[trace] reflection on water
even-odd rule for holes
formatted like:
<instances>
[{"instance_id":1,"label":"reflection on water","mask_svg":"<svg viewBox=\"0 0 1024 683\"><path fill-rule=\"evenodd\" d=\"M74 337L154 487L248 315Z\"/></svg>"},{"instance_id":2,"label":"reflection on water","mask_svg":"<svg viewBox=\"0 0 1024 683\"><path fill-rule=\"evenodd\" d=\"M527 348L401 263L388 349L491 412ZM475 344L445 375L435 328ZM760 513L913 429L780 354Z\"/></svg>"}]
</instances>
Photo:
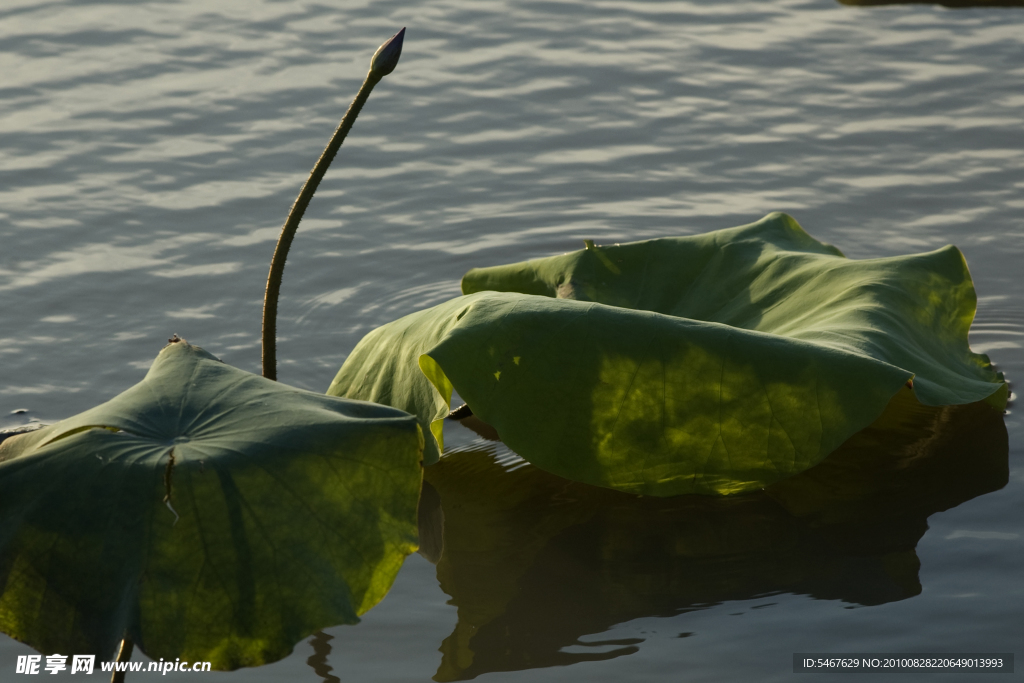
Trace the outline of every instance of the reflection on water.
<instances>
[{"instance_id":1,"label":"reflection on water","mask_svg":"<svg viewBox=\"0 0 1024 683\"><path fill-rule=\"evenodd\" d=\"M340 679L331 673L333 667L328 664L328 659L332 649L329 641L333 639L333 636L318 630L311 638L310 643L314 649L314 654L307 658L307 663L320 678L326 683L340 683Z\"/></svg>"},{"instance_id":2,"label":"reflection on water","mask_svg":"<svg viewBox=\"0 0 1024 683\"><path fill-rule=\"evenodd\" d=\"M466 680L488 672L520 670L615 658L636 652L641 639L585 641L582 637L639 617L672 615L730 601L788 592L861 605L876 605L912 597L921 592L915 547L927 528L927 516L1006 485L1008 478L1008 443L1002 415L984 404L942 408L921 407L907 390L896 396L884 417L854 437L819 466L757 494L723 498L684 496L667 499L642 498L570 482L524 464L503 467L486 449L452 453L428 469L424 516L429 556L438 554L437 527L443 527L443 545L437 565L438 582L458 609L458 624L441 646L443 657L435 681Z\"/></svg>"}]
</instances>

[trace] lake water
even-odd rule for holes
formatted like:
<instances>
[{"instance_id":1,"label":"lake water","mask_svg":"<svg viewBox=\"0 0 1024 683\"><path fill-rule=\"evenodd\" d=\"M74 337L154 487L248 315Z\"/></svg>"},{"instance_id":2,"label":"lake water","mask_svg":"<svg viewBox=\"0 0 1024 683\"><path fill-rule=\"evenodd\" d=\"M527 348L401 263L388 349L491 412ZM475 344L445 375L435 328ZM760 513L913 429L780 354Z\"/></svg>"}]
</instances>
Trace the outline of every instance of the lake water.
<instances>
[{"instance_id":1,"label":"lake water","mask_svg":"<svg viewBox=\"0 0 1024 683\"><path fill-rule=\"evenodd\" d=\"M279 378L293 385L323 392L355 342L377 325L453 297L466 269L576 250L586 240L621 242L743 225L777 209L791 213L811 234L857 259L925 251L953 242L965 253L980 297L971 346L990 355L1012 382L1024 372L1024 288L1024 8L850 7L828 0L473 2L462 0L321 3L261 0L150 2L5 0L0 10L0 427L70 416L110 398L136 382L174 332L243 369L258 372L261 298L274 241L294 196L361 81L376 47L403 25L409 27L399 68L378 86L306 215L286 270L279 325ZM489 681L790 681L794 652L1024 652L1024 423L1012 405L1002 421L967 411L947 416L934 463L893 476L888 505L821 525L785 515L775 498L641 504L576 492L568 509L562 486L453 424L453 453L432 478L444 513L445 554L436 566L419 554L408 559L390 595L358 625L332 628L275 665L211 677L227 681L408 681L482 678ZM32 650L0 636L0 679L13 678L16 657Z\"/></svg>"}]
</instances>

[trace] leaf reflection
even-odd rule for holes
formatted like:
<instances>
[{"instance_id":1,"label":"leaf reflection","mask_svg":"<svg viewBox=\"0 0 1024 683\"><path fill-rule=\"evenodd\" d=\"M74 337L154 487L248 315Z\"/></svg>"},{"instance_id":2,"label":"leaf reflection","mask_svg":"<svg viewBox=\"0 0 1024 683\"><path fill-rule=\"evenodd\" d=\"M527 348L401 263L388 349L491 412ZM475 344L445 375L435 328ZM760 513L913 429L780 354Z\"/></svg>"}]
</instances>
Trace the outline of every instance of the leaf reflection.
<instances>
[{"instance_id":1,"label":"leaf reflection","mask_svg":"<svg viewBox=\"0 0 1024 683\"><path fill-rule=\"evenodd\" d=\"M725 602L785 592L864 605L876 605L912 597L921 592L915 546L926 530L928 516L1005 485L1008 479L1007 436L1001 414L985 404L938 408L921 406L907 389L896 396L881 419L852 438L818 467L755 494L732 497L643 498L563 480L526 464L505 468L486 450L451 453L425 471L437 509L423 517L443 526L443 544L436 570L440 584L458 610L457 628L442 644L443 659L435 681L467 680L487 672L519 670L614 658L636 652L641 639L582 641L583 635L603 633L616 624L646 616L668 616Z\"/></svg>"}]
</instances>

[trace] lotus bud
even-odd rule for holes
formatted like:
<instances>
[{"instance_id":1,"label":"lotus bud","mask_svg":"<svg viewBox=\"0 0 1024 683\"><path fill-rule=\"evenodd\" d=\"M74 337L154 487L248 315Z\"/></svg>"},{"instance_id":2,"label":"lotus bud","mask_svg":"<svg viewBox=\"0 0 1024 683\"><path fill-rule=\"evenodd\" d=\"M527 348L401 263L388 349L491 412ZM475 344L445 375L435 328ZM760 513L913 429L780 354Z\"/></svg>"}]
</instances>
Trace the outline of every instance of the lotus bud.
<instances>
[{"instance_id":1,"label":"lotus bud","mask_svg":"<svg viewBox=\"0 0 1024 683\"><path fill-rule=\"evenodd\" d=\"M389 74L395 69L400 57L404 38L405 28L403 28L386 42L380 46L371 59L370 74L375 77L380 78Z\"/></svg>"}]
</instances>

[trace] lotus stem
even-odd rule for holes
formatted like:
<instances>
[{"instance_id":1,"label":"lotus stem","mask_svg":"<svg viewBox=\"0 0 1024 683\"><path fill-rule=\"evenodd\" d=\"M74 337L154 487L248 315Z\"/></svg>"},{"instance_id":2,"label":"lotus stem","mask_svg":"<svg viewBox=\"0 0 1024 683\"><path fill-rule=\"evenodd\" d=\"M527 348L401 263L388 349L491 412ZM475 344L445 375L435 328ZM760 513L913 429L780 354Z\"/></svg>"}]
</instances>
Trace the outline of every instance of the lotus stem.
<instances>
[{"instance_id":1,"label":"lotus stem","mask_svg":"<svg viewBox=\"0 0 1024 683\"><path fill-rule=\"evenodd\" d=\"M451 420L461 420L473 415L472 409L465 403L451 411L445 418Z\"/></svg>"},{"instance_id":2,"label":"lotus stem","mask_svg":"<svg viewBox=\"0 0 1024 683\"><path fill-rule=\"evenodd\" d=\"M116 661L119 663L124 663L130 661L133 650L133 642L126 634L121 643ZM126 671L120 671L116 669L112 675L111 683L124 683Z\"/></svg>"},{"instance_id":3,"label":"lotus stem","mask_svg":"<svg viewBox=\"0 0 1024 683\"><path fill-rule=\"evenodd\" d=\"M377 49L372 58L369 71L362 85L302 188L289 213L283 227L273 255L267 282L263 311L262 332L262 375L268 379L276 380L276 326L279 295L287 255L299 224L317 188L375 85L385 76L393 71L400 57L405 32L405 27Z\"/></svg>"}]
</instances>

